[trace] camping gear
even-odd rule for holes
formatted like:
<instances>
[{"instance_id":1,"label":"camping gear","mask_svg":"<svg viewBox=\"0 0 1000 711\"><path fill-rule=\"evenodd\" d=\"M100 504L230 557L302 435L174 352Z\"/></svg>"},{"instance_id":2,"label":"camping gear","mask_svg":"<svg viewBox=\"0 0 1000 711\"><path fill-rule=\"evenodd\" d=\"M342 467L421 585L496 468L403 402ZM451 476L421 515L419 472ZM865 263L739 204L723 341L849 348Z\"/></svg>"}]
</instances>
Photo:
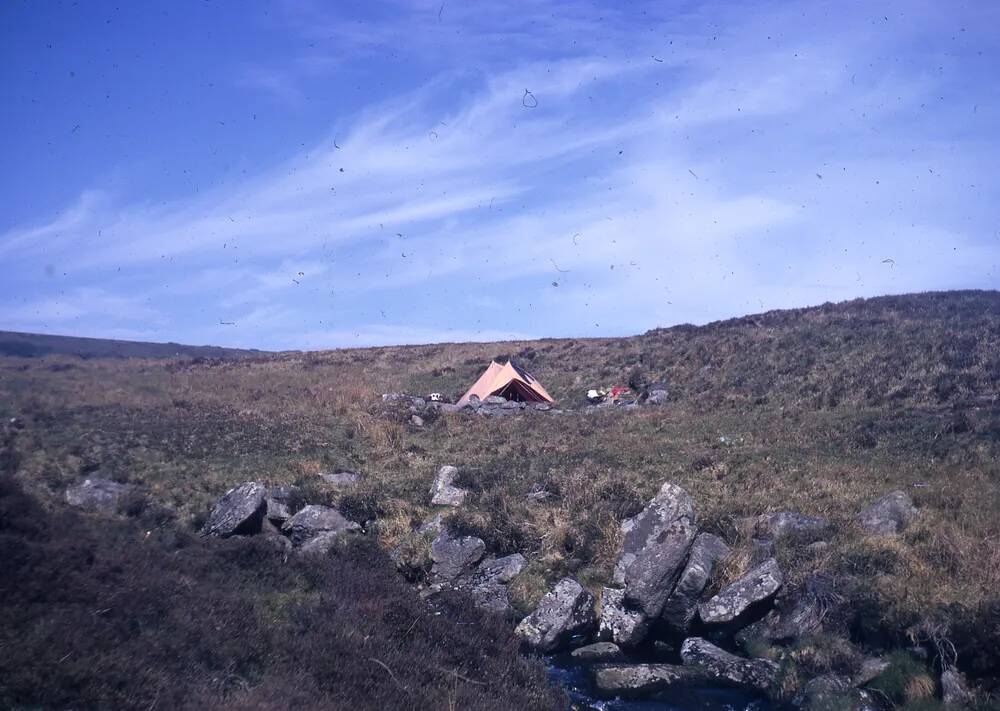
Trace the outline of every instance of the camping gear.
<instances>
[{"instance_id":1,"label":"camping gear","mask_svg":"<svg viewBox=\"0 0 1000 711\"><path fill-rule=\"evenodd\" d=\"M530 374L511 360L502 365L493 360L487 369L456 404L461 405L468 403L471 397L475 396L480 400L485 400L492 395L513 401L553 403L553 399L539 382Z\"/></svg>"}]
</instances>

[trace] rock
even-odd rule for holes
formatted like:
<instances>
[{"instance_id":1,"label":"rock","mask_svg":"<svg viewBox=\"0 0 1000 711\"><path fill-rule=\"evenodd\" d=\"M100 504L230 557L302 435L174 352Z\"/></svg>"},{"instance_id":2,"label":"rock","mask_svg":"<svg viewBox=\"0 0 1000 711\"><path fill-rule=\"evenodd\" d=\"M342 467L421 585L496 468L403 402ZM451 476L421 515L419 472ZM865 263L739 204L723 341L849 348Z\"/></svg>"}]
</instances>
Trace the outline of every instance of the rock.
<instances>
[{"instance_id":1,"label":"rock","mask_svg":"<svg viewBox=\"0 0 1000 711\"><path fill-rule=\"evenodd\" d=\"M602 664L594 667L592 671L595 687L600 695L609 697L613 696L632 697L643 696L668 689L675 685L690 685L706 681L709 674L698 668L681 666L670 664Z\"/></svg>"},{"instance_id":2,"label":"rock","mask_svg":"<svg viewBox=\"0 0 1000 711\"><path fill-rule=\"evenodd\" d=\"M455 583L467 590L478 608L488 610L501 615L508 615L511 611L506 584L522 571L527 562L521 554L513 554L500 558L483 561L467 581L459 580Z\"/></svg>"},{"instance_id":3,"label":"rock","mask_svg":"<svg viewBox=\"0 0 1000 711\"><path fill-rule=\"evenodd\" d=\"M431 571L431 577L434 582L443 583L451 583L460 577L471 572L473 568L482 558L485 551L485 544L481 539L471 536L454 537L446 529L442 529L438 536L433 542L431 548L431 557L433 564Z\"/></svg>"},{"instance_id":4,"label":"rock","mask_svg":"<svg viewBox=\"0 0 1000 711\"><path fill-rule=\"evenodd\" d=\"M334 508L318 505L307 505L284 523L281 530L288 534L294 545L298 546L324 532L331 532L337 534L359 530L360 526L344 517Z\"/></svg>"},{"instance_id":5,"label":"rock","mask_svg":"<svg viewBox=\"0 0 1000 711\"><path fill-rule=\"evenodd\" d=\"M424 398L415 396L410 398L411 404L412 407L418 409L416 410L421 410L425 408L427 403Z\"/></svg>"},{"instance_id":6,"label":"rock","mask_svg":"<svg viewBox=\"0 0 1000 711\"><path fill-rule=\"evenodd\" d=\"M224 537L255 534L260 532L266 508L265 497L267 493L266 487L258 482L246 482L226 492L215 504L202 530L203 535Z\"/></svg>"},{"instance_id":7,"label":"rock","mask_svg":"<svg viewBox=\"0 0 1000 711\"><path fill-rule=\"evenodd\" d=\"M439 512L426 520L417 527L416 532L421 535L431 534L435 537L441 532L443 524L443 514Z\"/></svg>"},{"instance_id":8,"label":"rock","mask_svg":"<svg viewBox=\"0 0 1000 711\"><path fill-rule=\"evenodd\" d=\"M347 535L353 532L354 529L345 529L340 531L325 530L318 533L301 544L299 552L306 555L324 555L336 546Z\"/></svg>"},{"instance_id":9,"label":"rock","mask_svg":"<svg viewBox=\"0 0 1000 711\"><path fill-rule=\"evenodd\" d=\"M440 468L436 476L430 492L432 496L431 505L461 506L467 496L468 491L454 485L459 470L453 466L445 465Z\"/></svg>"},{"instance_id":10,"label":"rock","mask_svg":"<svg viewBox=\"0 0 1000 711\"><path fill-rule=\"evenodd\" d=\"M488 405L505 405L508 401L504 398L500 396L492 395L482 400L482 403Z\"/></svg>"},{"instance_id":11,"label":"rock","mask_svg":"<svg viewBox=\"0 0 1000 711\"><path fill-rule=\"evenodd\" d=\"M830 548L830 544L826 541L820 540L806 545L804 549L815 555L825 552Z\"/></svg>"},{"instance_id":12,"label":"rock","mask_svg":"<svg viewBox=\"0 0 1000 711\"><path fill-rule=\"evenodd\" d=\"M665 404L669 398L669 394L667 390L659 389L654 390L650 390L645 403L654 405Z\"/></svg>"},{"instance_id":13,"label":"rock","mask_svg":"<svg viewBox=\"0 0 1000 711\"><path fill-rule=\"evenodd\" d=\"M464 409L464 405L461 405L449 403L442 403L439 409L443 412L451 413L455 413L459 412Z\"/></svg>"},{"instance_id":14,"label":"rock","mask_svg":"<svg viewBox=\"0 0 1000 711\"><path fill-rule=\"evenodd\" d=\"M424 420L418 415L415 414L411 416L410 421L414 426L421 427L424 425Z\"/></svg>"},{"instance_id":15,"label":"rock","mask_svg":"<svg viewBox=\"0 0 1000 711\"><path fill-rule=\"evenodd\" d=\"M382 396L382 402L392 402L407 399L406 395L402 393L383 393Z\"/></svg>"},{"instance_id":16,"label":"rock","mask_svg":"<svg viewBox=\"0 0 1000 711\"><path fill-rule=\"evenodd\" d=\"M876 678L890 666L890 661L885 658L880 658L870 657L863 660L859 670L853 677L852 682L854 686L864 686Z\"/></svg>"},{"instance_id":17,"label":"rock","mask_svg":"<svg viewBox=\"0 0 1000 711\"><path fill-rule=\"evenodd\" d=\"M551 497L551 492L544 490L535 490L528 493L526 497L529 501L538 502L544 501Z\"/></svg>"},{"instance_id":18,"label":"rock","mask_svg":"<svg viewBox=\"0 0 1000 711\"><path fill-rule=\"evenodd\" d=\"M266 512L266 518L271 521L282 522L288 519L291 515L289 504L292 492L291 487L281 486L273 486L269 490L265 498Z\"/></svg>"},{"instance_id":19,"label":"rock","mask_svg":"<svg viewBox=\"0 0 1000 711\"><path fill-rule=\"evenodd\" d=\"M776 541L789 540L805 544L820 540L830 531L830 524L828 519L787 511L773 513L765 514L760 517L756 527L758 535L769 537Z\"/></svg>"},{"instance_id":20,"label":"rock","mask_svg":"<svg viewBox=\"0 0 1000 711\"><path fill-rule=\"evenodd\" d=\"M625 646L633 646L639 644L645 636L648 628L646 619L640 611L626 608L624 600L625 590L605 587L602 591L601 598L599 625L597 638L602 641L608 641Z\"/></svg>"},{"instance_id":21,"label":"rock","mask_svg":"<svg viewBox=\"0 0 1000 711\"><path fill-rule=\"evenodd\" d=\"M872 535L883 536L894 535L904 530L917 514L918 510L907 495L901 491L894 491L882 497L860 512L858 516L858 524Z\"/></svg>"},{"instance_id":22,"label":"rock","mask_svg":"<svg viewBox=\"0 0 1000 711\"><path fill-rule=\"evenodd\" d=\"M544 596L535 611L522 620L515 630L515 634L522 638L528 645L542 652L551 652L571 644L575 638L585 638L592 630L595 620L593 607L595 598L572 578L564 578L557 583L553 590Z\"/></svg>"},{"instance_id":23,"label":"rock","mask_svg":"<svg viewBox=\"0 0 1000 711\"><path fill-rule=\"evenodd\" d=\"M793 705L804 711L826 711L833 709L848 711L877 711L879 707L869 692L854 688L850 680L845 677L833 673L821 675L807 682L793 698Z\"/></svg>"},{"instance_id":24,"label":"rock","mask_svg":"<svg viewBox=\"0 0 1000 711\"><path fill-rule=\"evenodd\" d=\"M537 402L532 405L533 410L544 412L549 411L553 408L547 403L541 402Z\"/></svg>"},{"instance_id":25,"label":"rock","mask_svg":"<svg viewBox=\"0 0 1000 711\"><path fill-rule=\"evenodd\" d=\"M344 471L333 473L324 472L318 475L326 483L339 489L347 489L352 488L360 481L360 475L354 472Z\"/></svg>"},{"instance_id":26,"label":"rock","mask_svg":"<svg viewBox=\"0 0 1000 711\"><path fill-rule=\"evenodd\" d=\"M642 611L647 619L653 619L659 615L679 576L696 533L695 516L691 497L681 488L667 481L641 513L621 524L624 535L623 550L615 568L614 581L625 588L625 601Z\"/></svg>"},{"instance_id":27,"label":"rock","mask_svg":"<svg viewBox=\"0 0 1000 711\"><path fill-rule=\"evenodd\" d=\"M575 660L587 663L616 661L622 658L622 651L618 646L610 642L596 642L576 649L571 653L571 657Z\"/></svg>"},{"instance_id":28,"label":"rock","mask_svg":"<svg viewBox=\"0 0 1000 711\"><path fill-rule=\"evenodd\" d=\"M707 671L714 678L765 690L772 685L776 679L779 669L778 664L764 659L748 659L731 654L702 638L695 637L685 640L681 649L681 657L684 665L698 667Z\"/></svg>"},{"instance_id":29,"label":"rock","mask_svg":"<svg viewBox=\"0 0 1000 711\"><path fill-rule=\"evenodd\" d=\"M812 596L802 595L797 597L780 601L778 607L768 613L765 617L742 630L736 636L737 641L746 651L755 642L764 642L768 644L783 644L792 642L818 629L823 621L819 604Z\"/></svg>"},{"instance_id":30,"label":"rock","mask_svg":"<svg viewBox=\"0 0 1000 711\"><path fill-rule=\"evenodd\" d=\"M131 490L131 486L102 478L92 477L68 488L65 493L65 498L70 505L90 511L96 511L106 513L112 513L116 512L119 499L122 495Z\"/></svg>"},{"instance_id":31,"label":"rock","mask_svg":"<svg viewBox=\"0 0 1000 711\"><path fill-rule=\"evenodd\" d=\"M671 630L682 636L686 634L697 612L698 599L710 579L716 562L729 555L731 551L728 545L719 537L709 533L701 533L694 539L686 565L672 593L663 607L660 618Z\"/></svg>"},{"instance_id":32,"label":"rock","mask_svg":"<svg viewBox=\"0 0 1000 711\"><path fill-rule=\"evenodd\" d=\"M955 669L951 668L942 672L940 679L943 702L948 705L952 705L961 707L965 707L972 698L972 695L963 675Z\"/></svg>"},{"instance_id":33,"label":"rock","mask_svg":"<svg viewBox=\"0 0 1000 711\"><path fill-rule=\"evenodd\" d=\"M773 596L783 583L783 576L776 560L771 558L757 566L740 579L725 588L707 602L699 604L698 609L702 621L709 623L728 623L734 621L753 605L764 601Z\"/></svg>"}]
</instances>

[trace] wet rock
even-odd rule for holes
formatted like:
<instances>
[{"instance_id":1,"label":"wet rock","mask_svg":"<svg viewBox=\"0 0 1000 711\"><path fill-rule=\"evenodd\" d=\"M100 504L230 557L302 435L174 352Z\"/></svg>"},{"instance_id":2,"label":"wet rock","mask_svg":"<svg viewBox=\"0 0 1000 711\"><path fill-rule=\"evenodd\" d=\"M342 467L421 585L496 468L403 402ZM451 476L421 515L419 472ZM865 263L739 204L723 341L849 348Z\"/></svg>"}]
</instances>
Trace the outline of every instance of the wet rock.
<instances>
[{"instance_id":1,"label":"wet rock","mask_svg":"<svg viewBox=\"0 0 1000 711\"><path fill-rule=\"evenodd\" d=\"M850 680L837 674L825 674L808 681L793 699L793 706L804 711L826 711L833 709L848 711L877 711L880 707L876 704L873 696L867 691L854 688Z\"/></svg>"},{"instance_id":2,"label":"wet rock","mask_svg":"<svg viewBox=\"0 0 1000 711\"><path fill-rule=\"evenodd\" d=\"M597 642L592 644L584 646L574 650L570 655L574 660L586 663L617 661L622 658L622 651L617 645L610 642Z\"/></svg>"},{"instance_id":3,"label":"wet rock","mask_svg":"<svg viewBox=\"0 0 1000 711\"><path fill-rule=\"evenodd\" d=\"M942 699L945 704L964 708L973 697L963 675L955 669L948 669L942 672L940 679L942 694Z\"/></svg>"},{"instance_id":4,"label":"wet rock","mask_svg":"<svg viewBox=\"0 0 1000 711\"><path fill-rule=\"evenodd\" d=\"M354 472L342 471L341 472L329 473L325 472L319 474L319 477L328 484L338 489L349 489L355 487L360 480L360 475Z\"/></svg>"},{"instance_id":5,"label":"wet rock","mask_svg":"<svg viewBox=\"0 0 1000 711\"><path fill-rule=\"evenodd\" d=\"M695 637L685 640L681 649L681 657L684 665L697 667L706 670L709 675L717 679L765 690L773 684L777 676L779 667L776 663L763 659L747 659L727 652L704 639Z\"/></svg>"},{"instance_id":6,"label":"wet rock","mask_svg":"<svg viewBox=\"0 0 1000 711\"><path fill-rule=\"evenodd\" d=\"M907 495L901 491L894 491L882 497L861 511L858 516L858 522L861 527L871 534L881 536L895 535L905 529L917 514L918 510Z\"/></svg>"},{"instance_id":7,"label":"wet rock","mask_svg":"<svg viewBox=\"0 0 1000 711\"><path fill-rule=\"evenodd\" d=\"M481 539L471 536L454 537L446 529L442 529L438 536L433 542L431 548L431 557L433 564L431 571L431 579L438 583L450 583L462 576L469 574L477 563L482 559L485 551L485 544Z\"/></svg>"},{"instance_id":8,"label":"wet rock","mask_svg":"<svg viewBox=\"0 0 1000 711\"><path fill-rule=\"evenodd\" d=\"M454 485L459 470L453 466L445 465L440 468L436 476L430 492L432 497L431 505L460 506L468 495L468 491Z\"/></svg>"},{"instance_id":9,"label":"wet rock","mask_svg":"<svg viewBox=\"0 0 1000 711\"><path fill-rule=\"evenodd\" d=\"M577 638L585 638L590 634L595 622L593 596L571 578L564 578L557 583L553 590L544 596L535 611L522 620L514 632L530 646L542 652L551 652L569 645Z\"/></svg>"},{"instance_id":10,"label":"wet rock","mask_svg":"<svg viewBox=\"0 0 1000 711\"><path fill-rule=\"evenodd\" d=\"M695 539L691 547L687 563L672 593L663 607L660 618L672 631L681 635L686 634L697 612L698 599L711 577L716 562L729 555L731 551L728 545L719 537L709 533L701 533Z\"/></svg>"},{"instance_id":11,"label":"wet rock","mask_svg":"<svg viewBox=\"0 0 1000 711\"><path fill-rule=\"evenodd\" d=\"M597 636L599 640L612 642L625 646L633 646L639 644L645 637L648 627L646 619L640 611L627 608L624 600L625 590L605 587L602 591L601 597L599 627Z\"/></svg>"},{"instance_id":12,"label":"wet rock","mask_svg":"<svg viewBox=\"0 0 1000 711\"><path fill-rule=\"evenodd\" d=\"M771 558L757 566L737 581L729 585L708 601L698 606L699 615L705 623L732 623L753 605L764 601L773 596L783 583L783 576L776 560Z\"/></svg>"},{"instance_id":13,"label":"wet rock","mask_svg":"<svg viewBox=\"0 0 1000 711\"><path fill-rule=\"evenodd\" d=\"M700 668L667 664L602 664L594 667L592 671L595 687L602 696L639 697L666 690L675 685L688 685L706 681L709 675Z\"/></svg>"},{"instance_id":14,"label":"wet rock","mask_svg":"<svg viewBox=\"0 0 1000 711\"><path fill-rule=\"evenodd\" d=\"M689 550L696 535L695 516L691 497L681 488L667 481L641 513L621 524L624 535L623 550L615 569L614 582L624 586L626 603L637 608L650 620L659 615L681 572Z\"/></svg>"},{"instance_id":15,"label":"wet rock","mask_svg":"<svg viewBox=\"0 0 1000 711\"><path fill-rule=\"evenodd\" d=\"M308 505L286 521L282 528L296 546L300 545L324 532L331 532L337 534L360 530L360 525L347 519L334 508L318 505Z\"/></svg>"},{"instance_id":16,"label":"wet rock","mask_svg":"<svg viewBox=\"0 0 1000 711\"><path fill-rule=\"evenodd\" d=\"M116 512L119 499L133 488L128 485L97 477L92 477L68 488L65 493L66 500L70 505L90 511L106 513L112 513Z\"/></svg>"},{"instance_id":17,"label":"wet rock","mask_svg":"<svg viewBox=\"0 0 1000 711\"><path fill-rule=\"evenodd\" d=\"M265 497L268 489L260 482L246 482L226 492L214 505L202 530L203 535L225 537L260 533L266 507Z\"/></svg>"},{"instance_id":18,"label":"wet rock","mask_svg":"<svg viewBox=\"0 0 1000 711\"><path fill-rule=\"evenodd\" d=\"M757 528L758 535L771 538L776 541L787 540L805 544L820 540L830 532L830 522L825 518L786 511L765 514L758 519Z\"/></svg>"}]
</instances>

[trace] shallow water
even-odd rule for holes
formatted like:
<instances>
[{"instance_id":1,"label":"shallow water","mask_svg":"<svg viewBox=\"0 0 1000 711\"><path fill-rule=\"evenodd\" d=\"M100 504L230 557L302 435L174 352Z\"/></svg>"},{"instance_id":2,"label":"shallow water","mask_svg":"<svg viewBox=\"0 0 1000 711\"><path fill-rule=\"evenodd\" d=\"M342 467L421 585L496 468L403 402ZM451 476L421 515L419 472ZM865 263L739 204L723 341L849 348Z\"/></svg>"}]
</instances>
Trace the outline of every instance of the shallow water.
<instances>
[{"instance_id":1,"label":"shallow water","mask_svg":"<svg viewBox=\"0 0 1000 711\"><path fill-rule=\"evenodd\" d=\"M776 708L764 696L743 690L721 687L694 687L666 691L647 699L600 699L595 695L590 676L585 667L575 663L567 654L546 658L550 678L559 683L565 688L572 702L579 708L591 708L603 711L771 711Z\"/></svg>"}]
</instances>

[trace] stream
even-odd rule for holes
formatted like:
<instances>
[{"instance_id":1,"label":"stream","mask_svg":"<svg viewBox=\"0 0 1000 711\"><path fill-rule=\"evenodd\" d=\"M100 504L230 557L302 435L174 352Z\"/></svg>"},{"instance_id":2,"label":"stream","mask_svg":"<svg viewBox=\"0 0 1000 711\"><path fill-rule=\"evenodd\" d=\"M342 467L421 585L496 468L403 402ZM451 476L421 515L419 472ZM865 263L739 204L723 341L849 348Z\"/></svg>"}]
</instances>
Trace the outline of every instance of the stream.
<instances>
[{"instance_id":1,"label":"stream","mask_svg":"<svg viewBox=\"0 0 1000 711\"><path fill-rule=\"evenodd\" d=\"M546 664L550 679L564 687L575 708L605 711L773 711L776 707L763 696L749 691L719 686L695 686L682 689L672 689L641 699L603 699L597 696L587 668L566 654L547 657Z\"/></svg>"}]
</instances>

